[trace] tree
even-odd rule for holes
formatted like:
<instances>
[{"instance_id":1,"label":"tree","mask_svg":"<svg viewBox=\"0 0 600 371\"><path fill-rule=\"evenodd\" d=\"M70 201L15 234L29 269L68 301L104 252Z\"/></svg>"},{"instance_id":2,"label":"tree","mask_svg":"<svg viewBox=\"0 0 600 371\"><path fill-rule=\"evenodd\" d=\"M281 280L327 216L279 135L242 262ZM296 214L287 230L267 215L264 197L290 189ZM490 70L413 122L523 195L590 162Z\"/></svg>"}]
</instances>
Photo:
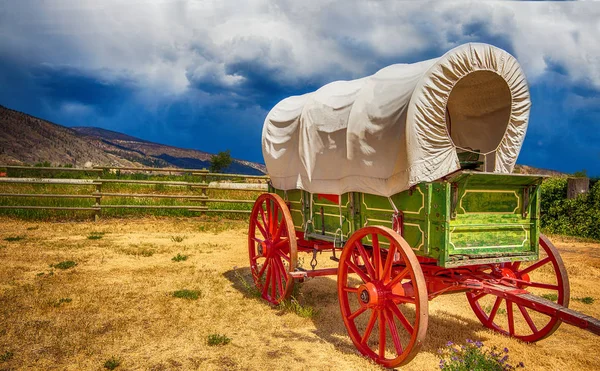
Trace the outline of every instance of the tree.
<instances>
[{"instance_id":1,"label":"tree","mask_svg":"<svg viewBox=\"0 0 600 371\"><path fill-rule=\"evenodd\" d=\"M210 172L217 173L221 172L231 165L232 161L230 153L230 149L226 151L222 151L215 155L211 156Z\"/></svg>"}]
</instances>

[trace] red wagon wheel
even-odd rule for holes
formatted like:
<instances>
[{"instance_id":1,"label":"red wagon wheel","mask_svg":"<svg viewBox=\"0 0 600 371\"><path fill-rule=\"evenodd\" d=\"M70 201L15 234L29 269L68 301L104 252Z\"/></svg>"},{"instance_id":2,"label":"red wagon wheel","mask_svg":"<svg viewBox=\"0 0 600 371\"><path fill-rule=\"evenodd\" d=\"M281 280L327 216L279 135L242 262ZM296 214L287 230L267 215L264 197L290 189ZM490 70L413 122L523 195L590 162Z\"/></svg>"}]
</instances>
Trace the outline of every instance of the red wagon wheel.
<instances>
[{"instance_id":1,"label":"red wagon wheel","mask_svg":"<svg viewBox=\"0 0 600 371\"><path fill-rule=\"evenodd\" d=\"M562 324L559 319L538 312L497 296L474 291L466 294L472 308L483 325L494 330L526 342L536 342L549 336ZM570 288L567 273L562 260L557 249L544 235L540 235L539 243L542 248L540 252L540 260L527 266L521 266L521 262L501 264L496 274L521 280L518 286L546 299L550 300L564 307L568 307L570 295Z\"/></svg>"},{"instance_id":2,"label":"red wagon wheel","mask_svg":"<svg viewBox=\"0 0 600 371\"><path fill-rule=\"evenodd\" d=\"M284 201L276 194L264 193L256 200L251 214L249 226L248 241L250 263L253 279L263 298L274 305L289 297L293 289L294 281L289 274L297 265L297 244L293 222L288 208Z\"/></svg>"},{"instance_id":3,"label":"red wagon wheel","mask_svg":"<svg viewBox=\"0 0 600 371\"><path fill-rule=\"evenodd\" d=\"M379 226L364 227L354 233L347 242L340 258L338 274L338 294L342 317L350 337L359 351L385 367L395 367L407 363L415 357L421 347L426 333L428 321L428 299L424 276L416 256L404 239L391 229ZM373 246L363 245L363 239L370 236Z\"/></svg>"}]
</instances>

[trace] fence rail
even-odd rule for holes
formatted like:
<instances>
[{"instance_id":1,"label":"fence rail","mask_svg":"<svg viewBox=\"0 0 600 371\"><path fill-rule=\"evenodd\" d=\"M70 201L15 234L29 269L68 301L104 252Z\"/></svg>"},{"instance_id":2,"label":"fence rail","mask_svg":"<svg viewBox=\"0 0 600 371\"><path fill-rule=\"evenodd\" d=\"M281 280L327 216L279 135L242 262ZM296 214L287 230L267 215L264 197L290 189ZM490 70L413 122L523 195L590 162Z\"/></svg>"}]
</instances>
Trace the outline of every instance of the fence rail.
<instances>
[{"instance_id":1,"label":"fence rail","mask_svg":"<svg viewBox=\"0 0 600 371\"><path fill-rule=\"evenodd\" d=\"M138 168L96 167L92 169L39 167L9 166L0 165L0 169L27 170L27 178L13 177L0 177L0 184L12 185L10 193L0 187L0 209L93 211L94 220L99 220L103 210L116 209L146 209L185 210L202 213L250 213L250 209L229 209L219 208L217 204L233 204L246 205L254 203L254 197L250 195L249 199L221 198L214 194L225 191L246 192L265 192L268 188L266 182L269 178L265 176L211 173L207 170L167 168ZM118 170L191 174L198 179L182 181L171 180L107 179L103 178L107 171ZM8 200L17 198L48 200L52 199L65 200L93 200L90 205L67 206L63 205L27 205L25 201L18 205L6 204ZM31 172L38 170L43 172L58 171L82 172L93 175L95 179L73 179L39 178L31 177ZM139 189L153 185L160 187L177 187L184 188L189 193L140 193ZM29 185L37 187L50 186L67 186L62 192L43 193L23 192L21 187ZM131 204L123 200L134 200L139 203L141 199L161 199L167 202L196 202L196 204L163 205L150 202ZM235 178L253 182L254 183L226 183L213 181L222 178L230 179ZM135 188L136 192L110 191L105 189L115 187L126 188ZM122 197L121 204L112 204L109 200ZM93 189L82 191L80 187L93 187ZM78 188L75 194L71 187ZM194 190L201 194L193 194Z\"/></svg>"}]
</instances>

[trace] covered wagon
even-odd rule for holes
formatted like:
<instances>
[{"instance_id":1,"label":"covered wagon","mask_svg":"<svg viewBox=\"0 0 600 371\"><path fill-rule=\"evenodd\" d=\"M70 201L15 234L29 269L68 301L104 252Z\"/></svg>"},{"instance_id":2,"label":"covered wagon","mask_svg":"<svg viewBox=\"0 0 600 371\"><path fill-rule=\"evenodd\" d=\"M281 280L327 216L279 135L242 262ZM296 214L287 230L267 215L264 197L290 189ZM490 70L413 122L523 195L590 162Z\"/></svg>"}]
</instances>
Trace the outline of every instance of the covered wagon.
<instances>
[{"instance_id":1,"label":"covered wagon","mask_svg":"<svg viewBox=\"0 0 600 371\"><path fill-rule=\"evenodd\" d=\"M598 321L565 309L569 301L569 286L566 271L556 248L539 231L540 186L543 176L512 174L527 129L530 103L527 81L516 59L505 51L487 44L465 44L446 53L442 57L417 63L392 65L359 80L331 82L314 92L281 100L269 113L263 127L262 144L264 159L271 179L270 190L258 198L251 213L248 242L251 272L263 298L275 305L290 296L294 284L312 276L337 275L340 310L347 330L358 351L384 366L393 367L409 362L417 353L425 337L428 320L428 300L442 294L464 292L474 312L484 326L525 341L537 341L555 332L562 320L598 332ZM336 267L317 268L316 254L327 250L338 263ZM313 254L309 268L298 265L298 253Z\"/></svg>"}]
</instances>

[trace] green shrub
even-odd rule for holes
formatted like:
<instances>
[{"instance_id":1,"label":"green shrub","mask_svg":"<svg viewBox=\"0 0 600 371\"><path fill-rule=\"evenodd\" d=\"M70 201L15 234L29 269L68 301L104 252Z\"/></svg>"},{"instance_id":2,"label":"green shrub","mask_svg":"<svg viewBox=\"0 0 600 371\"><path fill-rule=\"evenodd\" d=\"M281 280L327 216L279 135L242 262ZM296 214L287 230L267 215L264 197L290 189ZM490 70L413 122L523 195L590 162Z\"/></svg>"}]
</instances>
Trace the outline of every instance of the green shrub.
<instances>
[{"instance_id":1,"label":"green shrub","mask_svg":"<svg viewBox=\"0 0 600 371\"><path fill-rule=\"evenodd\" d=\"M25 236L11 236L4 238L5 241L10 242L17 242L22 240L25 239Z\"/></svg>"},{"instance_id":2,"label":"green shrub","mask_svg":"<svg viewBox=\"0 0 600 371\"><path fill-rule=\"evenodd\" d=\"M573 300L578 301L584 304L593 304L595 300L593 297L586 296L588 297L581 297L583 298L575 297L577 298L572 298Z\"/></svg>"},{"instance_id":3,"label":"green shrub","mask_svg":"<svg viewBox=\"0 0 600 371\"><path fill-rule=\"evenodd\" d=\"M8 351L7 351L2 354L0 354L0 362L7 362L12 359L14 355L12 352Z\"/></svg>"},{"instance_id":4,"label":"green shrub","mask_svg":"<svg viewBox=\"0 0 600 371\"><path fill-rule=\"evenodd\" d=\"M567 178L550 178L543 182L541 188L541 226L543 230L549 233L575 236L600 240L600 182L596 182L590 189L589 193L581 195L574 199L567 199Z\"/></svg>"},{"instance_id":5,"label":"green shrub","mask_svg":"<svg viewBox=\"0 0 600 371\"><path fill-rule=\"evenodd\" d=\"M185 261L189 258L188 257L187 255L182 255L179 253L171 259L175 262Z\"/></svg>"},{"instance_id":6,"label":"green shrub","mask_svg":"<svg viewBox=\"0 0 600 371\"><path fill-rule=\"evenodd\" d=\"M209 346L213 346L226 345L230 343L232 339L227 337L228 336L217 334L212 334L207 337L207 343Z\"/></svg>"},{"instance_id":7,"label":"green shrub","mask_svg":"<svg viewBox=\"0 0 600 371\"><path fill-rule=\"evenodd\" d=\"M181 298L189 300L198 300L201 295L201 291L197 290L192 290L182 289L184 290L180 290L173 292L173 296L177 298Z\"/></svg>"},{"instance_id":8,"label":"green shrub","mask_svg":"<svg viewBox=\"0 0 600 371\"><path fill-rule=\"evenodd\" d=\"M109 358L104 364L104 368L108 369L109 370L113 370L119 366L121 362L121 360L117 358L113 357Z\"/></svg>"},{"instance_id":9,"label":"green shrub","mask_svg":"<svg viewBox=\"0 0 600 371\"><path fill-rule=\"evenodd\" d=\"M53 265L50 265L50 267L64 270L75 267L77 264L76 262L69 260L67 261L63 261Z\"/></svg>"}]
</instances>

